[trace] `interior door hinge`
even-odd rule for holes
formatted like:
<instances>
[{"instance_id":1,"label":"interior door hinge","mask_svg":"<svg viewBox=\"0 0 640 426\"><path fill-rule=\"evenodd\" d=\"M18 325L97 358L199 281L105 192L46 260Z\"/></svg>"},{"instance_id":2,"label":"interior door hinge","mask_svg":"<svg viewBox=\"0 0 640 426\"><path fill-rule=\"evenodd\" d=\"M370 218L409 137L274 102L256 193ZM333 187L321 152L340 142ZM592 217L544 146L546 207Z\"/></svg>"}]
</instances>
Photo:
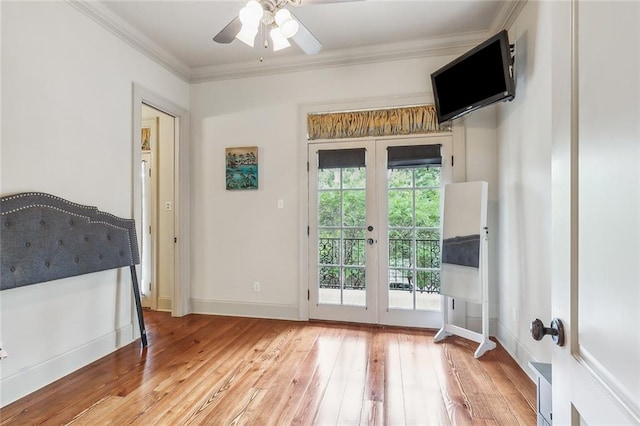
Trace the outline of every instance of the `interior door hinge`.
<instances>
[{"instance_id":1,"label":"interior door hinge","mask_svg":"<svg viewBox=\"0 0 640 426\"><path fill-rule=\"evenodd\" d=\"M308 288L307 300L310 300L310 291Z\"/></svg>"},{"instance_id":2,"label":"interior door hinge","mask_svg":"<svg viewBox=\"0 0 640 426\"><path fill-rule=\"evenodd\" d=\"M454 157L452 154L451 159L451 165L453 168L454 164Z\"/></svg>"},{"instance_id":3,"label":"interior door hinge","mask_svg":"<svg viewBox=\"0 0 640 426\"><path fill-rule=\"evenodd\" d=\"M310 228L311 227L307 226L307 234L309 237L310 233Z\"/></svg>"},{"instance_id":4,"label":"interior door hinge","mask_svg":"<svg viewBox=\"0 0 640 426\"><path fill-rule=\"evenodd\" d=\"M149 177L151 177L151 168L149 168Z\"/></svg>"},{"instance_id":5,"label":"interior door hinge","mask_svg":"<svg viewBox=\"0 0 640 426\"><path fill-rule=\"evenodd\" d=\"M310 165L308 161L307 163L307 171L308 173L310 169Z\"/></svg>"},{"instance_id":6,"label":"interior door hinge","mask_svg":"<svg viewBox=\"0 0 640 426\"><path fill-rule=\"evenodd\" d=\"M149 234L152 234L152 229L150 225L149 228Z\"/></svg>"},{"instance_id":7,"label":"interior door hinge","mask_svg":"<svg viewBox=\"0 0 640 426\"><path fill-rule=\"evenodd\" d=\"M177 237L174 237L174 243L177 243Z\"/></svg>"}]
</instances>

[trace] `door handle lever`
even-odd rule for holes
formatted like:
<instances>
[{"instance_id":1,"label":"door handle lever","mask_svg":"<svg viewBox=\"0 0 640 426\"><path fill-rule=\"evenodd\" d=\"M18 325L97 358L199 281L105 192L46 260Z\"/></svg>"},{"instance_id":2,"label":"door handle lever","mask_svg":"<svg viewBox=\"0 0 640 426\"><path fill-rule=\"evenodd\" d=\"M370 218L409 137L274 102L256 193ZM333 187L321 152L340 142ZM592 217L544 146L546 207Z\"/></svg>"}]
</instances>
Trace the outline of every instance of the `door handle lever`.
<instances>
[{"instance_id":1,"label":"door handle lever","mask_svg":"<svg viewBox=\"0 0 640 426\"><path fill-rule=\"evenodd\" d=\"M542 339L546 335L551 335L554 342L559 346L564 346L564 328L562 323L559 319L555 318L551 321L551 326L546 328L541 320L536 318L535 320L531 322L530 329L531 334L534 339L538 341Z\"/></svg>"}]
</instances>

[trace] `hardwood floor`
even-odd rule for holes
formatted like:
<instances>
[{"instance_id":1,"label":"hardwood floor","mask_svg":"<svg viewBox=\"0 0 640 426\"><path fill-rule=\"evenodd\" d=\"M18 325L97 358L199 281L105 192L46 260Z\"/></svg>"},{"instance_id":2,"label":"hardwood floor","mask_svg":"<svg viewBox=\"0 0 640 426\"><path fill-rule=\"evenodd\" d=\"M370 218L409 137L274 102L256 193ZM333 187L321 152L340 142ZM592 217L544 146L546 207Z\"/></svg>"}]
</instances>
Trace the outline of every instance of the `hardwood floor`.
<instances>
[{"instance_id":1,"label":"hardwood floor","mask_svg":"<svg viewBox=\"0 0 640 426\"><path fill-rule=\"evenodd\" d=\"M211 425L383 425L457 425L478 424L535 425L535 385L500 346L477 360L472 356L477 344L453 336L438 344L433 342L434 331L311 322L300 322L200 315L173 318L167 313L145 311L150 346L142 352L137 341L0 410L0 425L52 424L91 425L115 424L162 425L204 424Z\"/></svg>"}]
</instances>

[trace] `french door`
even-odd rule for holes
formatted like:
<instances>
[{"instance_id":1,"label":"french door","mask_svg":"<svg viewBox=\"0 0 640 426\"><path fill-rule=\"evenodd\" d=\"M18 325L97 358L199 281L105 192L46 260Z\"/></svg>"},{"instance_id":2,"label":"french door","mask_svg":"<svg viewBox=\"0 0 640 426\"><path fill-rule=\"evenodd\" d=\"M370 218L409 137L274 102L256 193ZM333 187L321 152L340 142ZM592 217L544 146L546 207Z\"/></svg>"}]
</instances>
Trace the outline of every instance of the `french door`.
<instances>
[{"instance_id":1,"label":"french door","mask_svg":"<svg viewBox=\"0 0 640 426\"><path fill-rule=\"evenodd\" d=\"M440 274L441 190L451 179L451 162L451 146L451 136L387 139L366 139L309 144L309 312L310 318L353 322L438 328L441 323L439 286Z\"/></svg>"}]
</instances>

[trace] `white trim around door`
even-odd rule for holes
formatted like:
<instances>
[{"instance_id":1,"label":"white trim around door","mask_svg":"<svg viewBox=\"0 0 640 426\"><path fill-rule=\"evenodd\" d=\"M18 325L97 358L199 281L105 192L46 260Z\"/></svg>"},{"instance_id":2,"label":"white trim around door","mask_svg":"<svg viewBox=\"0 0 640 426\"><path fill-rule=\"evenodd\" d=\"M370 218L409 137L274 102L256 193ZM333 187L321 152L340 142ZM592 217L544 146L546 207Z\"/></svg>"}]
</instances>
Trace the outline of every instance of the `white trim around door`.
<instances>
[{"instance_id":1,"label":"white trim around door","mask_svg":"<svg viewBox=\"0 0 640 426\"><path fill-rule=\"evenodd\" d=\"M133 217L139 217L141 209L141 190L142 184L139 169L141 161L141 105L145 104L175 117L175 139L176 143L175 154L175 222L174 226L176 246L174 290L172 309L172 316L182 316L188 314L190 310L190 272L189 268L190 260L190 248L189 243L190 225L189 142L189 112L181 107L138 84L133 82L133 93L132 108L133 120L132 133L133 180L132 184L133 208ZM136 224L138 235L140 235L139 224Z\"/></svg>"}]
</instances>

